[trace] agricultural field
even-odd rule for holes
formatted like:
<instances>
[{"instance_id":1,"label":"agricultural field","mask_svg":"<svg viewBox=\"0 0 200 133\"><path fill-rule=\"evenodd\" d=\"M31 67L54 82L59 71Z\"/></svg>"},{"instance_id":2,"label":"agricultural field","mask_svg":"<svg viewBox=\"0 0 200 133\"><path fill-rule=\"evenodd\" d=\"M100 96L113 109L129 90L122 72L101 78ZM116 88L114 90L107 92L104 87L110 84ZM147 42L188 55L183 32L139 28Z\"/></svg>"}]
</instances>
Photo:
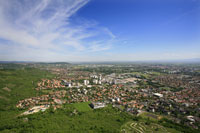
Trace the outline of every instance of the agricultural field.
<instances>
[{"instance_id":1,"label":"agricultural field","mask_svg":"<svg viewBox=\"0 0 200 133\"><path fill-rule=\"evenodd\" d=\"M121 133L153 133L151 132L156 133L180 133L180 132L173 129L166 128L158 124L154 123L142 122L141 122L132 121L128 122L121 127Z\"/></svg>"}]
</instances>

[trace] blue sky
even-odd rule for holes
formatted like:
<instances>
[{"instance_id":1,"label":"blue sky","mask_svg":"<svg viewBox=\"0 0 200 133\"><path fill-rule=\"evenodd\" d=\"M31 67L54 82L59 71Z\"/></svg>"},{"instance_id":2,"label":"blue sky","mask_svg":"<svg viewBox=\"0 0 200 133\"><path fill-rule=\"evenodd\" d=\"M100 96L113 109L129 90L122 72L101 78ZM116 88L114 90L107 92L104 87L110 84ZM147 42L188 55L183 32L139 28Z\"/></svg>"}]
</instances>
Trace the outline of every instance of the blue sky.
<instances>
[{"instance_id":1,"label":"blue sky","mask_svg":"<svg viewBox=\"0 0 200 133\"><path fill-rule=\"evenodd\" d=\"M150 60L168 60L179 59L200 58L200 0L33 0L0 0L0 60L17 61L127 61Z\"/></svg>"}]
</instances>

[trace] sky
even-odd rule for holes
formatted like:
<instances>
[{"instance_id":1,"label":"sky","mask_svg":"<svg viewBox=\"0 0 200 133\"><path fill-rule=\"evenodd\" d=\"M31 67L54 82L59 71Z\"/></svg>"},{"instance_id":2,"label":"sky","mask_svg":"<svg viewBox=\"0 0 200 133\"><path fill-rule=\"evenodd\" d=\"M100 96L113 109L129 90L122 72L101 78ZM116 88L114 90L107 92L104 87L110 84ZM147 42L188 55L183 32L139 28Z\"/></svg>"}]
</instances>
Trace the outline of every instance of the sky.
<instances>
[{"instance_id":1,"label":"sky","mask_svg":"<svg viewBox=\"0 0 200 133\"><path fill-rule=\"evenodd\" d=\"M163 60L172 60L200 58L200 0L0 0L0 61L38 61L53 62L64 61L68 62L101 61L140 61Z\"/></svg>"}]
</instances>

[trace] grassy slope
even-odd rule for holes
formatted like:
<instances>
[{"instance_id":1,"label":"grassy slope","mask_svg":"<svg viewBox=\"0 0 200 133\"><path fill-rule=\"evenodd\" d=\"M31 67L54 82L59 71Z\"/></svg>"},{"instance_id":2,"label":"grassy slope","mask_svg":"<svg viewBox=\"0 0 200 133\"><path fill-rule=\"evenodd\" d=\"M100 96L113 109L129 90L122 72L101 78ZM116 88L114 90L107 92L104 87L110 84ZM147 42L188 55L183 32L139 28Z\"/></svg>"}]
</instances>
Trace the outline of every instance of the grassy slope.
<instances>
[{"instance_id":1,"label":"grassy slope","mask_svg":"<svg viewBox=\"0 0 200 133\"><path fill-rule=\"evenodd\" d=\"M18 118L17 119L18 124L14 125L15 121L12 125L10 124L7 129L2 130L2 132L55 132L118 132L120 131L120 127L125 123L131 120L132 117L126 113L122 112L120 112L110 106L107 107L102 109L93 110L89 110L75 114L71 113L77 108L74 108L78 106L71 104L67 104L61 109L57 109L59 110L54 111L50 109L48 111L35 114ZM29 121L27 122L23 122L24 117L28 117ZM86 105L88 104L83 103L82 107L87 108Z\"/></svg>"},{"instance_id":2,"label":"grassy slope","mask_svg":"<svg viewBox=\"0 0 200 133\"><path fill-rule=\"evenodd\" d=\"M0 97L1 95L0 102L0 120L1 118L0 125L0 129L3 128L1 127L7 123L16 121L15 120L15 118L21 111L15 107L18 102L20 100L34 96L40 95L34 88L36 87L36 83L42 78L51 78L54 76L53 75L45 71L42 71L38 69L27 69L23 70L0 70ZM1 89L5 87L7 87L12 91L8 91Z\"/></svg>"},{"instance_id":3,"label":"grassy slope","mask_svg":"<svg viewBox=\"0 0 200 133\"><path fill-rule=\"evenodd\" d=\"M147 131L156 131L157 127L159 132L165 131L163 129L173 133L179 133L175 129L163 127L158 122L144 119L140 117L140 118L136 120L136 117L127 114L127 113L119 111L115 108L110 105L104 108L100 109L93 110L88 108L88 102L84 103L66 104L62 108L55 111L52 109L47 110L46 112L42 112L27 116L24 116L16 118L15 121L6 124L4 130L1 131L4 132L51 132L78 132L121 132L124 128L129 130L126 131L132 132L136 130L132 128L131 129L130 124L134 122L138 124L136 128L146 127ZM24 118L28 118L28 122L24 122ZM81 110L79 111L73 114L74 110Z\"/></svg>"},{"instance_id":4,"label":"grassy slope","mask_svg":"<svg viewBox=\"0 0 200 133\"><path fill-rule=\"evenodd\" d=\"M176 129L166 128L158 124L152 123L146 123L145 121L139 120L141 121L132 121L128 122L122 126L121 127L121 131L124 132L130 133L134 132L139 133L139 132L152 133L150 132L159 133L169 133L167 132L174 133L179 133L181 132L174 130Z\"/></svg>"},{"instance_id":5,"label":"grassy slope","mask_svg":"<svg viewBox=\"0 0 200 133\"><path fill-rule=\"evenodd\" d=\"M77 109L77 111L81 112L85 112L90 111L92 110L90 106L88 105L92 102L86 102L82 103L76 103L72 105Z\"/></svg>"}]
</instances>

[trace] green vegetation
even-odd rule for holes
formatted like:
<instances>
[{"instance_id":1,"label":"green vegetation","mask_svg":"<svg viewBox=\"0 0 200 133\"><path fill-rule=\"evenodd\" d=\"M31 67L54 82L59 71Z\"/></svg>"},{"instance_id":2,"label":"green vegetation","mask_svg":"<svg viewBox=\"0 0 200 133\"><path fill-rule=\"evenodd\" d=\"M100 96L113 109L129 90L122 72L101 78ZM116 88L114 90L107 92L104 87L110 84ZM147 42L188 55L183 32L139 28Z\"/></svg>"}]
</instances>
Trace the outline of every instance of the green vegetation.
<instances>
[{"instance_id":1,"label":"green vegetation","mask_svg":"<svg viewBox=\"0 0 200 133\"><path fill-rule=\"evenodd\" d=\"M172 121L164 117L159 115L160 116L151 113L147 113L147 112L139 116L132 119L132 121L130 121L121 126L121 129L120 129L122 133L127 132L125 133L130 133L134 132L139 133L143 133L141 132L148 133L152 132L159 133L183 133L181 132L188 133L199 133L199 130L196 130L189 127L187 127L183 125L175 123ZM156 115L157 117L157 118L155 117Z\"/></svg>"},{"instance_id":2,"label":"green vegetation","mask_svg":"<svg viewBox=\"0 0 200 133\"><path fill-rule=\"evenodd\" d=\"M128 122L121 127L121 132L124 133L133 133L131 132L138 133L144 133L142 132L149 133L169 133L167 132L174 133L181 133L177 131L172 129L166 128L162 126L161 126L158 124L154 123L142 122L143 121L138 122L132 121L130 121Z\"/></svg>"},{"instance_id":3,"label":"green vegetation","mask_svg":"<svg viewBox=\"0 0 200 133\"><path fill-rule=\"evenodd\" d=\"M0 131L3 132L62 132L101 132L123 132L122 128L123 129L128 129L127 131L133 132L134 131L139 131L134 128L138 128L140 130L145 127L144 131L154 131L159 132L168 131L174 133L179 132L174 129L168 127L166 128L155 121L152 121L148 119L144 119L141 117L132 116L124 112L119 111L118 109L114 108L110 105L104 108L94 110L89 108L88 107L88 102L84 102L86 103L66 104L62 106L64 107L56 110L54 110L51 108L44 112L37 113L32 115L16 117L11 121L2 122L0 126ZM133 127L132 123L137 124Z\"/></svg>"},{"instance_id":4,"label":"green vegetation","mask_svg":"<svg viewBox=\"0 0 200 133\"><path fill-rule=\"evenodd\" d=\"M174 90L172 88L168 87L160 87L161 90L165 91L169 91Z\"/></svg>"},{"instance_id":5,"label":"green vegetation","mask_svg":"<svg viewBox=\"0 0 200 133\"><path fill-rule=\"evenodd\" d=\"M55 110L51 108L44 112L37 113L32 115L16 117L11 121L2 122L0 126L0 131L3 132L62 132L96 132L125 132L123 131L130 132L136 132L140 133L141 131L145 133L151 132L162 133L168 132L173 133L179 133L180 131L184 131L188 132L193 131L189 128L188 130L183 128L179 125L175 124L170 121L165 119L157 120L153 120L139 116L139 117L130 115L125 112L121 112L116 108L114 108L110 105L104 108L98 109L93 110L88 108L88 102L84 102L86 103L64 104L62 108Z\"/></svg>"},{"instance_id":6,"label":"green vegetation","mask_svg":"<svg viewBox=\"0 0 200 133\"><path fill-rule=\"evenodd\" d=\"M53 90L47 89L45 90L41 90L41 92L45 94L49 94L49 93L53 92Z\"/></svg>"},{"instance_id":7,"label":"green vegetation","mask_svg":"<svg viewBox=\"0 0 200 133\"><path fill-rule=\"evenodd\" d=\"M151 113L147 112L143 112L145 113L141 113L139 116L145 119L148 119L152 121L157 121L162 118L162 116Z\"/></svg>"},{"instance_id":8,"label":"green vegetation","mask_svg":"<svg viewBox=\"0 0 200 133\"><path fill-rule=\"evenodd\" d=\"M147 78L151 75L145 73L139 72L133 72L131 73L142 77L143 78Z\"/></svg>"},{"instance_id":9,"label":"green vegetation","mask_svg":"<svg viewBox=\"0 0 200 133\"><path fill-rule=\"evenodd\" d=\"M83 103L74 103L73 105L78 111L79 112L84 112L91 111L92 110L90 106L88 105L92 102L85 102Z\"/></svg>"},{"instance_id":10,"label":"green vegetation","mask_svg":"<svg viewBox=\"0 0 200 133\"><path fill-rule=\"evenodd\" d=\"M38 81L42 79L40 78L51 78L55 76L49 73L49 72L36 69L26 68L28 69L20 69L0 70L0 121L0 129L2 129L2 125L8 124L9 126L9 123L15 123L17 126L18 124L16 117L18 115L22 112L22 110L16 108L16 105L18 102L20 100L31 97L40 95L40 92L37 91L33 88L35 88ZM10 128L8 127L7 127L5 128Z\"/></svg>"},{"instance_id":11,"label":"green vegetation","mask_svg":"<svg viewBox=\"0 0 200 133\"><path fill-rule=\"evenodd\" d=\"M55 111L52 109L50 109L45 112L37 113L32 115L15 118L14 121L7 123L2 123L0 126L0 131L3 132L118 132L120 131L120 127L125 123L131 120L132 116L131 116L124 112L120 112L110 106L100 109L87 111L83 112L79 112L79 110L76 114L75 112L77 105L71 104L67 104L62 106L64 107ZM79 103L79 108L80 106L84 107L87 103ZM28 121L24 121L27 120L28 118Z\"/></svg>"},{"instance_id":12,"label":"green vegetation","mask_svg":"<svg viewBox=\"0 0 200 133\"><path fill-rule=\"evenodd\" d=\"M171 91L176 92L180 91L184 89L183 87L175 88L177 87L160 87L161 90L166 91Z\"/></svg>"},{"instance_id":13,"label":"green vegetation","mask_svg":"<svg viewBox=\"0 0 200 133\"><path fill-rule=\"evenodd\" d=\"M161 75L161 73L159 72L151 72L152 75Z\"/></svg>"},{"instance_id":14,"label":"green vegetation","mask_svg":"<svg viewBox=\"0 0 200 133\"><path fill-rule=\"evenodd\" d=\"M12 106L10 105L15 105L18 101L32 96L36 96L40 94L37 93L39 92L34 89L37 85L37 82L43 78L53 78L54 75L51 74L46 71L44 71L37 69L31 69L27 68L29 69L19 70L0 70L0 95L1 97L5 97L7 100L2 101L0 108L0 110L5 110ZM2 89L6 87L10 90L8 91L4 90L5 89Z\"/></svg>"},{"instance_id":15,"label":"green vegetation","mask_svg":"<svg viewBox=\"0 0 200 133\"><path fill-rule=\"evenodd\" d=\"M133 133L131 132L138 133L144 133L142 132L149 133L169 133L167 132L174 133L181 133L173 129L167 128L164 127L158 124L154 123L142 122L143 121L138 122L132 121L129 122L128 122L121 127L121 132L124 133Z\"/></svg>"},{"instance_id":16,"label":"green vegetation","mask_svg":"<svg viewBox=\"0 0 200 133\"><path fill-rule=\"evenodd\" d=\"M172 121L166 118L162 118L162 119L158 121L159 124L165 127L175 129L178 131L186 133L199 133L199 130L193 129L189 127L184 126L183 124L179 124L175 123Z\"/></svg>"}]
</instances>

